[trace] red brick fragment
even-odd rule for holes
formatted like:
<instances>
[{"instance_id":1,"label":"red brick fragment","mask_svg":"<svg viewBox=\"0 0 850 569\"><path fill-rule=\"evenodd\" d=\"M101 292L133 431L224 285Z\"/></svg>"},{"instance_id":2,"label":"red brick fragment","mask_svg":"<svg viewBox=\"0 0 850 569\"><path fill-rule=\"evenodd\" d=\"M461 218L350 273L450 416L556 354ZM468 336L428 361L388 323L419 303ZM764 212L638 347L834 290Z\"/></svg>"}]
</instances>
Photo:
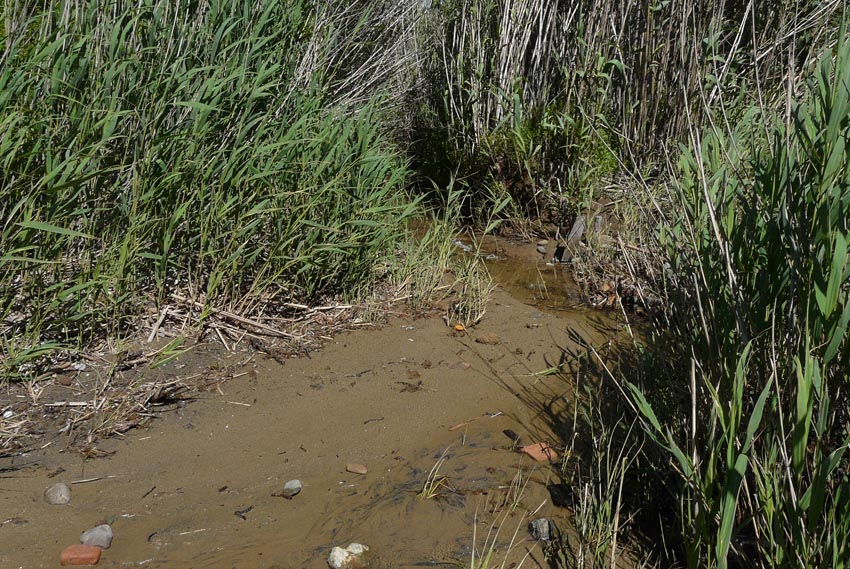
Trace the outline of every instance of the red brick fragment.
<instances>
[{"instance_id":1,"label":"red brick fragment","mask_svg":"<svg viewBox=\"0 0 850 569\"><path fill-rule=\"evenodd\" d=\"M96 565L100 559L102 551L99 547L90 545L76 544L67 547L62 551L60 560L61 566L87 566Z\"/></svg>"},{"instance_id":2,"label":"red brick fragment","mask_svg":"<svg viewBox=\"0 0 850 569\"><path fill-rule=\"evenodd\" d=\"M542 442L525 446L520 449L520 451L537 461L544 462L557 459L557 454L555 450L551 448L548 444Z\"/></svg>"}]
</instances>

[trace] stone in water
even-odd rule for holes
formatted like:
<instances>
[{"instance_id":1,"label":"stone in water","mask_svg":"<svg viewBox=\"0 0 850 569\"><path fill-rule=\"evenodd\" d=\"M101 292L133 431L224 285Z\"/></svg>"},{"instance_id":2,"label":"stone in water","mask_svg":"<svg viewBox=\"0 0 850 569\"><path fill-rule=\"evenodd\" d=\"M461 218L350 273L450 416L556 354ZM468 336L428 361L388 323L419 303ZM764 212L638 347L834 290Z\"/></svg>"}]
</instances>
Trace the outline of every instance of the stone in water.
<instances>
[{"instance_id":1,"label":"stone in water","mask_svg":"<svg viewBox=\"0 0 850 569\"><path fill-rule=\"evenodd\" d=\"M484 333L475 338L475 342L480 344L491 345L496 345L501 342L501 338L497 334L491 333Z\"/></svg>"},{"instance_id":2,"label":"stone in water","mask_svg":"<svg viewBox=\"0 0 850 569\"><path fill-rule=\"evenodd\" d=\"M366 555L370 547L357 543L351 543L347 548L335 547L332 549L328 559L328 565L333 569L362 569L366 567Z\"/></svg>"},{"instance_id":3,"label":"stone in water","mask_svg":"<svg viewBox=\"0 0 850 569\"><path fill-rule=\"evenodd\" d=\"M81 544L96 546L105 549L109 549L111 545L113 537L113 532L111 526L107 524L103 524L88 530L82 533L80 539Z\"/></svg>"},{"instance_id":4,"label":"stone in water","mask_svg":"<svg viewBox=\"0 0 850 569\"><path fill-rule=\"evenodd\" d=\"M351 473L363 475L367 474L368 470L367 467L361 464L351 463L346 466L346 470Z\"/></svg>"},{"instance_id":5,"label":"stone in water","mask_svg":"<svg viewBox=\"0 0 850 569\"><path fill-rule=\"evenodd\" d=\"M45 498L47 502L53 505L65 505L69 503L71 499L71 489L65 484L60 482L53 485L45 491Z\"/></svg>"},{"instance_id":6,"label":"stone in water","mask_svg":"<svg viewBox=\"0 0 850 569\"><path fill-rule=\"evenodd\" d=\"M541 518L532 521L529 525L532 537L536 540L549 541L552 539L554 531L553 524L551 521L545 518Z\"/></svg>"},{"instance_id":7,"label":"stone in water","mask_svg":"<svg viewBox=\"0 0 850 569\"><path fill-rule=\"evenodd\" d=\"M302 488L302 483L298 480L290 480L285 484L282 492L281 493L282 497L288 499L292 498L300 492Z\"/></svg>"}]
</instances>

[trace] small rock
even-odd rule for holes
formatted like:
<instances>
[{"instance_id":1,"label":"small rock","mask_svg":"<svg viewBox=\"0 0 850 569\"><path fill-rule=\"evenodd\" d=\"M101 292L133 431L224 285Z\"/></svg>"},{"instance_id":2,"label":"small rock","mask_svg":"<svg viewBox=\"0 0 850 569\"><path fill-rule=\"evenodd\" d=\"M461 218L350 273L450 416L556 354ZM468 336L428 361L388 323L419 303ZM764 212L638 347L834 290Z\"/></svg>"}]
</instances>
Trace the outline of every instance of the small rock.
<instances>
[{"instance_id":1,"label":"small rock","mask_svg":"<svg viewBox=\"0 0 850 569\"><path fill-rule=\"evenodd\" d=\"M529 527L532 538L536 540L549 541L552 539L554 532L554 524L549 519L543 518L536 519L529 523Z\"/></svg>"},{"instance_id":2,"label":"small rock","mask_svg":"<svg viewBox=\"0 0 850 569\"><path fill-rule=\"evenodd\" d=\"M67 373L56 376L56 381L63 386L70 386L73 382L75 375L75 372Z\"/></svg>"},{"instance_id":3,"label":"small rock","mask_svg":"<svg viewBox=\"0 0 850 569\"><path fill-rule=\"evenodd\" d=\"M99 562L102 552L101 548L91 545L82 545L78 544L69 546L62 551L60 558L60 564L63 566L84 566L95 565Z\"/></svg>"},{"instance_id":4,"label":"small rock","mask_svg":"<svg viewBox=\"0 0 850 569\"><path fill-rule=\"evenodd\" d=\"M548 245L548 240L546 239L542 239L537 242L538 247L539 246L544 246Z\"/></svg>"},{"instance_id":5,"label":"small rock","mask_svg":"<svg viewBox=\"0 0 850 569\"><path fill-rule=\"evenodd\" d=\"M294 480L291 480L286 483L281 493L281 496L287 499L291 499L296 495L302 490L302 483L298 479Z\"/></svg>"},{"instance_id":6,"label":"small rock","mask_svg":"<svg viewBox=\"0 0 850 569\"><path fill-rule=\"evenodd\" d=\"M331 550L328 560L328 565L334 569L362 569L366 567L366 554L369 550L368 546L363 545L356 543L351 543L347 548L335 547Z\"/></svg>"},{"instance_id":7,"label":"small rock","mask_svg":"<svg viewBox=\"0 0 850 569\"><path fill-rule=\"evenodd\" d=\"M564 262L563 256L566 251L566 247L562 245L557 245L553 257L553 263L560 263Z\"/></svg>"},{"instance_id":8,"label":"small rock","mask_svg":"<svg viewBox=\"0 0 850 569\"><path fill-rule=\"evenodd\" d=\"M105 549L109 549L111 545L113 537L113 532L111 526L107 524L102 524L86 531L81 534L80 539L81 544L96 546Z\"/></svg>"},{"instance_id":9,"label":"small rock","mask_svg":"<svg viewBox=\"0 0 850 569\"><path fill-rule=\"evenodd\" d=\"M87 369L87 365L85 363L81 362L76 362L71 365L72 369L76 370L77 371L84 371Z\"/></svg>"},{"instance_id":10,"label":"small rock","mask_svg":"<svg viewBox=\"0 0 850 569\"><path fill-rule=\"evenodd\" d=\"M555 450L551 448L548 444L542 442L525 446L520 449L521 452L529 456L539 462L544 462L557 459L557 454Z\"/></svg>"},{"instance_id":11,"label":"small rock","mask_svg":"<svg viewBox=\"0 0 850 569\"><path fill-rule=\"evenodd\" d=\"M536 249L538 253L539 253L542 255L546 255L547 251L546 247L538 245Z\"/></svg>"},{"instance_id":12,"label":"small rock","mask_svg":"<svg viewBox=\"0 0 850 569\"><path fill-rule=\"evenodd\" d=\"M547 486L553 505L563 508L569 508L573 506L572 491L565 483L560 483L558 484L550 484Z\"/></svg>"},{"instance_id":13,"label":"small rock","mask_svg":"<svg viewBox=\"0 0 850 569\"><path fill-rule=\"evenodd\" d=\"M476 337L475 342L481 344L492 345L496 345L500 343L501 339L499 336L493 333L486 333L480 335Z\"/></svg>"},{"instance_id":14,"label":"small rock","mask_svg":"<svg viewBox=\"0 0 850 569\"><path fill-rule=\"evenodd\" d=\"M71 491L69 486L61 482L53 485L45 490L45 498L47 502L53 505L64 505L69 503L71 499Z\"/></svg>"},{"instance_id":15,"label":"small rock","mask_svg":"<svg viewBox=\"0 0 850 569\"><path fill-rule=\"evenodd\" d=\"M13 411L9 410L6 410L2 415L4 419L8 419L12 417L14 415Z\"/></svg>"},{"instance_id":16,"label":"small rock","mask_svg":"<svg viewBox=\"0 0 850 569\"><path fill-rule=\"evenodd\" d=\"M363 475L367 474L368 470L367 467L361 464L351 463L346 466L346 471L357 474Z\"/></svg>"}]
</instances>

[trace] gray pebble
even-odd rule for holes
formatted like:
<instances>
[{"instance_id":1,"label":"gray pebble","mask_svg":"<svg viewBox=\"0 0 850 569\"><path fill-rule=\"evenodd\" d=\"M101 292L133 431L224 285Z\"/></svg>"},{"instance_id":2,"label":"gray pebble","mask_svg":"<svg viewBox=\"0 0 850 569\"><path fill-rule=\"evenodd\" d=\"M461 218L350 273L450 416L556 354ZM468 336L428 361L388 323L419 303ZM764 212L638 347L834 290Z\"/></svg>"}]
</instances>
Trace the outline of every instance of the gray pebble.
<instances>
[{"instance_id":1,"label":"gray pebble","mask_svg":"<svg viewBox=\"0 0 850 569\"><path fill-rule=\"evenodd\" d=\"M542 255L546 255L547 251L546 247L544 246L537 246L536 251Z\"/></svg>"},{"instance_id":2,"label":"gray pebble","mask_svg":"<svg viewBox=\"0 0 850 569\"><path fill-rule=\"evenodd\" d=\"M113 537L113 532L111 526L107 524L103 524L83 532L80 537L80 543L86 545L90 545L99 547L103 549L109 549L111 545Z\"/></svg>"},{"instance_id":3,"label":"gray pebble","mask_svg":"<svg viewBox=\"0 0 850 569\"><path fill-rule=\"evenodd\" d=\"M45 490L45 498L48 503L54 505L64 505L69 503L71 499L71 491L69 486L61 482L53 485Z\"/></svg>"},{"instance_id":4,"label":"gray pebble","mask_svg":"<svg viewBox=\"0 0 850 569\"><path fill-rule=\"evenodd\" d=\"M291 480L286 483L281 493L282 497L290 499L299 493L302 489L302 483L297 479L295 480Z\"/></svg>"},{"instance_id":5,"label":"gray pebble","mask_svg":"<svg viewBox=\"0 0 850 569\"><path fill-rule=\"evenodd\" d=\"M554 532L554 524L549 519L541 518L530 522L529 527L532 537L536 540L549 541L552 539Z\"/></svg>"}]
</instances>

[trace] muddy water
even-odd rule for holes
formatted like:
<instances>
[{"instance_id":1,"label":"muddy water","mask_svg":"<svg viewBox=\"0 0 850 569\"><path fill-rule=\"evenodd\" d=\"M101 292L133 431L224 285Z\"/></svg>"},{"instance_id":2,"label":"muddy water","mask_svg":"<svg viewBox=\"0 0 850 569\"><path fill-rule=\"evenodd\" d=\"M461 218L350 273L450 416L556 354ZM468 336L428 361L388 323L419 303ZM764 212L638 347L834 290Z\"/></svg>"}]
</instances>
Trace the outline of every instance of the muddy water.
<instances>
[{"instance_id":1,"label":"muddy water","mask_svg":"<svg viewBox=\"0 0 850 569\"><path fill-rule=\"evenodd\" d=\"M552 505L545 485L554 478L552 467L512 451L512 442L502 431L511 429L526 443L562 440L571 421L571 385L562 378L532 375L578 352L576 337L596 345L619 334L618 326L598 313L570 310L570 293L556 301L549 280L546 292L526 286L537 272L532 246L504 252L505 260L490 265L493 273L514 295L497 290L483 322L470 334L450 332L439 318L398 318L382 329L340 335L320 353L279 364L259 356L246 367L254 371L184 406L174 406L148 427L98 444L115 455L83 462L76 453L62 452L61 437L45 448L1 465L0 483L0 567L56 567L62 547L77 542L80 532L106 520L112 522L116 538L99 563L103 567L322 568L331 547L355 541L372 546L373 567L448 567L469 562L473 546L480 553L491 523L502 527L496 551L525 567L545 567L542 550L527 536L528 511L566 523L567 512ZM47 506L42 491L57 480L71 483L73 497L69 506ZM441 456L436 499L423 499L418 495ZM275 496L287 480L298 478L304 483L302 492L290 500ZM496 333L501 341L495 345L475 342L477 334ZM367 466L367 475L345 472L349 462ZM522 273L514 285L507 277ZM229 361L244 361L244 353Z\"/></svg>"},{"instance_id":2,"label":"muddy water","mask_svg":"<svg viewBox=\"0 0 850 569\"><path fill-rule=\"evenodd\" d=\"M570 272L563 266L546 262L553 257L554 249L551 243L546 245L546 254L539 253L534 246L518 244L512 241L496 237L486 237L481 244L481 255L487 258L487 267L496 283L518 301L535 307L542 311L569 319L574 319L579 315L589 316L592 312L586 309L581 293Z\"/></svg>"}]
</instances>

